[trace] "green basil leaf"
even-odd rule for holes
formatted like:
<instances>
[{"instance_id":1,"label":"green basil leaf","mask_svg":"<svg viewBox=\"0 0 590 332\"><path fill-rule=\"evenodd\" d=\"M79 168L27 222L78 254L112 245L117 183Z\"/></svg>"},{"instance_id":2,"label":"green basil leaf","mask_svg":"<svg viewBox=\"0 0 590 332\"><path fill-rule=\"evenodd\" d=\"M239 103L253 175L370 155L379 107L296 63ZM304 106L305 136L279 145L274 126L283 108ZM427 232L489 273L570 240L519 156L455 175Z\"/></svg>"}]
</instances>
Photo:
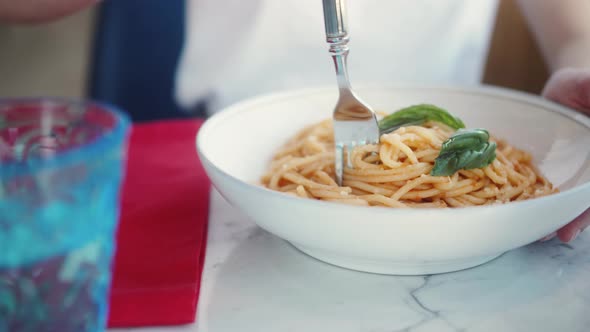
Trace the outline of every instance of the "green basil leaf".
<instances>
[{"instance_id":1,"label":"green basil leaf","mask_svg":"<svg viewBox=\"0 0 590 332\"><path fill-rule=\"evenodd\" d=\"M442 123L454 129L460 129L465 127L464 123L458 118L452 115L445 110L436 106L428 104L420 104L404 108L387 116L379 121L379 127L382 134L391 132L403 126L420 125L426 122L431 121Z\"/></svg>"},{"instance_id":2,"label":"green basil leaf","mask_svg":"<svg viewBox=\"0 0 590 332\"><path fill-rule=\"evenodd\" d=\"M431 175L436 176L448 176L452 175L457 171L458 159L456 151L449 153L440 155L436 158L434 167L431 171Z\"/></svg>"},{"instance_id":3,"label":"green basil leaf","mask_svg":"<svg viewBox=\"0 0 590 332\"><path fill-rule=\"evenodd\" d=\"M468 170L469 169L483 168L491 164L496 157L496 149L497 147L495 142L485 142L481 147L481 148L475 151L471 151L471 157L469 161L462 165L462 169Z\"/></svg>"},{"instance_id":4,"label":"green basil leaf","mask_svg":"<svg viewBox=\"0 0 590 332\"><path fill-rule=\"evenodd\" d=\"M468 170L469 169L482 168L488 166L496 157L496 149L497 147L495 142L489 142L489 133L483 129L473 129L469 130L460 130L443 143L439 156L436 158L434 167L431 171L431 175L436 176L449 176L462 169Z\"/></svg>"},{"instance_id":5,"label":"green basil leaf","mask_svg":"<svg viewBox=\"0 0 590 332\"><path fill-rule=\"evenodd\" d=\"M442 144L441 153L445 153L451 151L457 150L474 149L481 146L481 145L489 140L489 134L487 130L477 128L479 129L461 129L456 132L448 139Z\"/></svg>"}]
</instances>

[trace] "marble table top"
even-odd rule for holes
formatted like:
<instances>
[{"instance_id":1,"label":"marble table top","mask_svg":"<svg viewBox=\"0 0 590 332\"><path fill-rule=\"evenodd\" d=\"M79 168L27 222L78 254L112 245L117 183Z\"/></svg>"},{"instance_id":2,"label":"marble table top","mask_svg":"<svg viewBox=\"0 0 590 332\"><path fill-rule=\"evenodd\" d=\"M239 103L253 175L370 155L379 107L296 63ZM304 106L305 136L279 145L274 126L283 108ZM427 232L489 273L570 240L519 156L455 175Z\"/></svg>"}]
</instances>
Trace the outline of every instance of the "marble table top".
<instances>
[{"instance_id":1,"label":"marble table top","mask_svg":"<svg viewBox=\"0 0 590 332\"><path fill-rule=\"evenodd\" d=\"M515 331L590 331L590 234L584 233L571 245L561 243L557 240L533 244L507 253L487 264L459 272L420 277L403 277L379 275L351 271L323 263L303 254L286 242L261 229L227 204L217 193L213 191L212 196L208 246L196 323L177 327L160 327L132 329L137 332L224 332L228 331L267 332L327 332L388 332Z\"/></svg>"}]
</instances>

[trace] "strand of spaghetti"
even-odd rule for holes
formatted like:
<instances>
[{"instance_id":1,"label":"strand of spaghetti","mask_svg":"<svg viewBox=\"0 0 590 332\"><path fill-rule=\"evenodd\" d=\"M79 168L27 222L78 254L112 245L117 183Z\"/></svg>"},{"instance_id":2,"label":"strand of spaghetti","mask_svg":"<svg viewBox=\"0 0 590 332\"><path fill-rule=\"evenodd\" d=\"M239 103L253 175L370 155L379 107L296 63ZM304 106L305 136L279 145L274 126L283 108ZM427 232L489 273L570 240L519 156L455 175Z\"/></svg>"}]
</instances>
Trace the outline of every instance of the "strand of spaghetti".
<instances>
[{"instance_id":1,"label":"strand of spaghetti","mask_svg":"<svg viewBox=\"0 0 590 332\"><path fill-rule=\"evenodd\" d=\"M444 208L448 206L444 201L440 200L439 201L433 202L418 203L412 202L404 203L408 206L406 207L415 208Z\"/></svg>"},{"instance_id":2,"label":"strand of spaghetti","mask_svg":"<svg viewBox=\"0 0 590 332\"><path fill-rule=\"evenodd\" d=\"M505 153L501 152L500 152L495 155L500 162L502 164L506 167L513 169L514 169L514 165L511 160L507 157Z\"/></svg>"},{"instance_id":3,"label":"strand of spaghetti","mask_svg":"<svg viewBox=\"0 0 590 332\"><path fill-rule=\"evenodd\" d=\"M438 189L427 189L425 190L420 190L418 191L414 190L407 193L402 196L401 199L406 200L410 200L415 201L422 200L424 199L441 195L441 191Z\"/></svg>"},{"instance_id":4,"label":"strand of spaghetti","mask_svg":"<svg viewBox=\"0 0 590 332\"><path fill-rule=\"evenodd\" d=\"M523 192L524 188L523 186L519 186L515 187L511 186L507 186L503 187L502 192L499 196L500 200L506 201L510 201L512 198L517 196Z\"/></svg>"},{"instance_id":5,"label":"strand of spaghetti","mask_svg":"<svg viewBox=\"0 0 590 332\"><path fill-rule=\"evenodd\" d=\"M428 183L422 183L424 184L420 184L413 188L413 190L426 190L431 189L433 188L432 184Z\"/></svg>"},{"instance_id":6,"label":"strand of spaghetti","mask_svg":"<svg viewBox=\"0 0 590 332\"><path fill-rule=\"evenodd\" d=\"M537 174L535 174L535 173L532 168L531 168L526 165L519 165L519 169L521 174L525 178L528 183L533 184L537 183Z\"/></svg>"},{"instance_id":7,"label":"strand of spaghetti","mask_svg":"<svg viewBox=\"0 0 590 332\"><path fill-rule=\"evenodd\" d=\"M378 195L372 194L373 195L368 195L362 196L360 197L370 203L375 203L391 207L402 208L407 207L407 205L397 200L394 200L388 197L386 197L382 195Z\"/></svg>"},{"instance_id":8,"label":"strand of spaghetti","mask_svg":"<svg viewBox=\"0 0 590 332\"><path fill-rule=\"evenodd\" d=\"M444 124L435 122L428 122L423 126L426 128L433 129L435 134L439 137L440 141L442 142L449 138L455 131L455 130L451 128Z\"/></svg>"},{"instance_id":9,"label":"strand of spaghetti","mask_svg":"<svg viewBox=\"0 0 590 332\"><path fill-rule=\"evenodd\" d=\"M505 167L503 167L502 163L497 159L495 159L491 164L491 165L496 173L503 178L507 178L507 173Z\"/></svg>"},{"instance_id":10,"label":"strand of spaghetti","mask_svg":"<svg viewBox=\"0 0 590 332\"><path fill-rule=\"evenodd\" d=\"M420 163L409 165L407 164L403 167L391 169L384 168L374 169L357 169L345 168L344 171L345 175L364 176L381 176L398 175L416 171L414 170L419 170L424 171L421 173L425 173L429 172L433 165L429 163ZM392 180L395 181L400 181L398 180Z\"/></svg>"},{"instance_id":11,"label":"strand of spaghetti","mask_svg":"<svg viewBox=\"0 0 590 332\"><path fill-rule=\"evenodd\" d=\"M425 141L429 143L432 147L439 149L440 149L441 145L442 145L442 141L441 137L436 134L436 131L433 131L428 128L417 126L412 126L407 128L407 131L410 131L425 139Z\"/></svg>"},{"instance_id":12,"label":"strand of spaghetti","mask_svg":"<svg viewBox=\"0 0 590 332\"><path fill-rule=\"evenodd\" d=\"M296 189L298 196L305 198L309 198L309 195L308 195L306 190L305 189L302 185L298 185Z\"/></svg>"},{"instance_id":13,"label":"strand of spaghetti","mask_svg":"<svg viewBox=\"0 0 590 332\"><path fill-rule=\"evenodd\" d=\"M444 193L444 197L448 198L451 197L456 197L464 195L471 192L476 191L480 189L484 186L484 182L483 181L479 181L477 182L472 182L471 184L464 186L458 188Z\"/></svg>"},{"instance_id":14,"label":"strand of spaghetti","mask_svg":"<svg viewBox=\"0 0 590 332\"><path fill-rule=\"evenodd\" d=\"M458 196L454 197L458 202L464 206L473 206L474 204L469 201L465 199L464 195L462 196Z\"/></svg>"},{"instance_id":15,"label":"strand of spaghetti","mask_svg":"<svg viewBox=\"0 0 590 332\"><path fill-rule=\"evenodd\" d=\"M520 201L525 200L531 198L533 194L532 193L529 189L531 188L528 188L524 191L513 200L516 201Z\"/></svg>"},{"instance_id":16,"label":"strand of spaghetti","mask_svg":"<svg viewBox=\"0 0 590 332\"><path fill-rule=\"evenodd\" d=\"M317 181L319 181L319 183L331 186L337 186L337 184L335 180L327 173L322 170L317 170L315 174L314 173L314 178L317 178Z\"/></svg>"},{"instance_id":17,"label":"strand of spaghetti","mask_svg":"<svg viewBox=\"0 0 590 332\"><path fill-rule=\"evenodd\" d=\"M460 180L459 181L459 177L458 173L456 173L450 177L445 177L443 178L447 180L442 182L433 184L434 187L442 191L449 191L455 189L459 186L465 185L469 183L464 182L468 179Z\"/></svg>"},{"instance_id":18,"label":"strand of spaghetti","mask_svg":"<svg viewBox=\"0 0 590 332\"><path fill-rule=\"evenodd\" d=\"M403 134L400 134L400 141L410 147L417 147L423 145L424 139L415 133L407 132Z\"/></svg>"},{"instance_id":19,"label":"strand of spaghetti","mask_svg":"<svg viewBox=\"0 0 590 332\"><path fill-rule=\"evenodd\" d=\"M406 183L406 181L394 181L396 182L382 183L375 184L378 185L380 187L394 191L398 190L398 189Z\"/></svg>"},{"instance_id":20,"label":"strand of spaghetti","mask_svg":"<svg viewBox=\"0 0 590 332\"><path fill-rule=\"evenodd\" d=\"M391 196L392 195L394 191L390 190L392 189L385 188L367 183L362 181L358 181L344 180L342 185L362 190L366 192L387 196Z\"/></svg>"},{"instance_id":21,"label":"strand of spaghetti","mask_svg":"<svg viewBox=\"0 0 590 332\"><path fill-rule=\"evenodd\" d=\"M475 179L485 178L485 173L480 169L473 169L469 170L460 170L458 173L468 178Z\"/></svg>"},{"instance_id":22,"label":"strand of spaghetti","mask_svg":"<svg viewBox=\"0 0 590 332\"><path fill-rule=\"evenodd\" d=\"M274 190L276 190L284 192L292 191L296 191L298 185L293 183L289 183L289 184L279 187Z\"/></svg>"},{"instance_id":23,"label":"strand of spaghetti","mask_svg":"<svg viewBox=\"0 0 590 332\"><path fill-rule=\"evenodd\" d=\"M290 160L295 159L291 156L286 156L277 161L273 161L271 165L271 170L266 174L262 177L263 184L264 183L273 183L273 186L277 186L276 185L280 179L277 174L281 165ZM280 161L281 162L280 164L276 163ZM274 181L273 178L277 178Z\"/></svg>"},{"instance_id":24,"label":"strand of spaghetti","mask_svg":"<svg viewBox=\"0 0 590 332\"><path fill-rule=\"evenodd\" d=\"M279 158L275 159L272 161L270 166L271 170L273 170L277 169L289 161L294 159L295 157L291 155L287 155Z\"/></svg>"},{"instance_id":25,"label":"strand of spaghetti","mask_svg":"<svg viewBox=\"0 0 590 332\"><path fill-rule=\"evenodd\" d=\"M427 182L432 183L440 183L447 180L445 178L429 176L422 174L421 176L410 181L409 181L391 196L391 199L398 200L404 195L414 188L419 185Z\"/></svg>"},{"instance_id":26,"label":"strand of spaghetti","mask_svg":"<svg viewBox=\"0 0 590 332\"><path fill-rule=\"evenodd\" d=\"M481 205L485 204L488 200L484 198L477 197L471 194L466 194L461 197L465 200L473 204L474 205Z\"/></svg>"},{"instance_id":27,"label":"strand of spaghetti","mask_svg":"<svg viewBox=\"0 0 590 332\"><path fill-rule=\"evenodd\" d=\"M475 191L471 194L476 197L487 199L496 198L499 193L500 189L495 185L488 185L478 191Z\"/></svg>"},{"instance_id":28,"label":"strand of spaghetti","mask_svg":"<svg viewBox=\"0 0 590 332\"><path fill-rule=\"evenodd\" d=\"M514 167L509 167L505 164L502 164L502 166L507 175L506 176L509 181L514 184L518 184L524 181L528 181L527 175L523 173L523 174L520 173L515 170ZM523 167L518 167L521 168Z\"/></svg>"},{"instance_id":29,"label":"strand of spaghetti","mask_svg":"<svg viewBox=\"0 0 590 332\"><path fill-rule=\"evenodd\" d=\"M332 136L332 129L331 124L328 119L316 125L306 127L298 134L292 139L286 143L282 150L277 153L275 157L280 157L284 155L296 153L302 146L305 142L305 138L314 135L320 138L325 141L330 141Z\"/></svg>"},{"instance_id":30,"label":"strand of spaghetti","mask_svg":"<svg viewBox=\"0 0 590 332\"><path fill-rule=\"evenodd\" d=\"M418 160L415 155L411 148L409 147L401 141L401 136L394 132L393 134L389 135L382 135L381 138L381 143L388 143L395 147L400 151L404 153L411 162L413 164L417 164Z\"/></svg>"},{"instance_id":31,"label":"strand of spaghetti","mask_svg":"<svg viewBox=\"0 0 590 332\"><path fill-rule=\"evenodd\" d=\"M525 176L527 180L530 184L534 184L537 183L537 176L533 170L529 167L525 165L525 166L520 167L523 174L523 176Z\"/></svg>"},{"instance_id":32,"label":"strand of spaghetti","mask_svg":"<svg viewBox=\"0 0 590 332\"><path fill-rule=\"evenodd\" d=\"M277 172L276 170L270 181L270 185L274 187L278 186L278 183L283 175L284 174L296 168L314 161L319 160L327 158L333 157L332 154L326 153L321 154L313 155L301 158L297 158L289 161L281 166Z\"/></svg>"},{"instance_id":33,"label":"strand of spaghetti","mask_svg":"<svg viewBox=\"0 0 590 332\"><path fill-rule=\"evenodd\" d=\"M290 172L283 175L284 178L292 182L303 186L309 188L319 188L327 190L338 191L344 191L350 193L351 188L347 187L335 187L327 185L320 184L316 182L310 180L304 177L299 174L292 172Z\"/></svg>"},{"instance_id":34,"label":"strand of spaghetti","mask_svg":"<svg viewBox=\"0 0 590 332\"><path fill-rule=\"evenodd\" d=\"M300 173L306 176L310 176L315 173L318 169L323 169L328 166L333 164L334 162L334 158L326 158L326 159L313 162L310 163L306 165L300 165L301 169Z\"/></svg>"},{"instance_id":35,"label":"strand of spaghetti","mask_svg":"<svg viewBox=\"0 0 590 332\"><path fill-rule=\"evenodd\" d=\"M371 154L366 156L364 159L365 162L373 164L377 167L374 168L378 168L379 167L379 163L381 163L378 153L374 153L376 154Z\"/></svg>"},{"instance_id":36,"label":"strand of spaghetti","mask_svg":"<svg viewBox=\"0 0 590 332\"><path fill-rule=\"evenodd\" d=\"M430 148L429 148L414 152L416 156L421 162L426 162L433 163L434 161L438 156L440 151Z\"/></svg>"},{"instance_id":37,"label":"strand of spaghetti","mask_svg":"<svg viewBox=\"0 0 590 332\"><path fill-rule=\"evenodd\" d=\"M330 190L319 188L308 188L308 190L311 194L313 196L322 199L330 198L337 199L345 199L349 198L349 192L351 191L338 191Z\"/></svg>"},{"instance_id":38,"label":"strand of spaghetti","mask_svg":"<svg viewBox=\"0 0 590 332\"><path fill-rule=\"evenodd\" d=\"M401 167L404 164L398 160L398 155L396 147L388 144L382 144L379 150L379 155L381 163L386 166L393 169ZM378 167L380 165L374 165Z\"/></svg>"},{"instance_id":39,"label":"strand of spaghetti","mask_svg":"<svg viewBox=\"0 0 590 332\"><path fill-rule=\"evenodd\" d=\"M369 206L369 203L361 198L349 198L347 199L326 199L326 201L329 201L339 203L347 204L351 205L364 206Z\"/></svg>"},{"instance_id":40,"label":"strand of spaghetti","mask_svg":"<svg viewBox=\"0 0 590 332\"><path fill-rule=\"evenodd\" d=\"M506 184L508 181L506 178L502 177L498 174L496 172L491 165L487 166L488 167L483 168L484 172L493 182L497 184L502 185Z\"/></svg>"},{"instance_id":41,"label":"strand of spaghetti","mask_svg":"<svg viewBox=\"0 0 590 332\"><path fill-rule=\"evenodd\" d=\"M379 157L380 164L381 163L383 163L382 159L384 155L388 155L390 160L394 161L396 162L400 160L400 153L399 149L394 146L390 144L380 144Z\"/></svg>"},{"instance_id":42,"label":"strand of spaghetti","mask_svg":"<svg viewBox=\"0 0 590 332\"><path fill-rule=\"evenodd\" d=\"M444 198L444 200L449 206L457 208L459 207L463 207L465 205L458 200L458 199L450 197L446 197L448 198Z\"/></svg>"},{"instance_id":43,"label":"strand of spaghetti","mask_svg":"<svg viewBox=\"0 0 590 332\"><path fill-rule=\"evenodd\" d=\"M363 190L356 188L352 188L351 194L358 197L359 196L369 195L372 194L371 192L367 192Z\"/></svg>"},{"instance_id":44,"label":"strand of spaghetti","mask_svg":"<svg viewBox=\"0 0 590 332\"><path fill-rule=\"evenodd\" d=\"M550 189L553 190L553 186L549 180L543 175L535 165L531 164L529 164L528 167L536 174L537 178L537 182L539 182L546 186Z\"/></svg>"},{"instance_id":45,"label":"strand of spaghetti","mask_svg":"<svg viewBox=\"0 0 590 332\"><path fill-rule=\"evenodd\" d=\"M284 147L284 149L280 151L276 156L275 154L275 159L278 159L286 156L290 156L293 157L294 155L298 155L300 149L303 144L303 142L299 142L297 143L291 144Z\"/></svg>"},{"instance_id":46,"label":"strand of spaghetti","mask_svg":"<svg viewBox=\"0 0 590 332\"><path fill-rule=\"evenodd\" d=\"M510 145L502 144L502 150L501 148L502 154L507 156L511 154L513 152L513 148Z\"/></svg>"},{"instance_id":47,"label":"strand of spaghetti","mask_svg":"<svg viewBox=\"0 0 590 332\"><path fill-rule=\"evenodd\" d=\"M370 183L379 183L399 181L409 180L416 177L429 172L432 167L431 165L423 165L423 166L410 169L407 166L408 170L400 174L388 175L366 175L362 176L346 175L345 173L345 178L351 180L355 180L364 181Z\"/></svg>"},{"instance_id":48,"label":"strand of spaghetti","mask_svg":"<svg viewBox=\"0 0 590 332\"><path fill-rule=\"evenodd\" d=\"M379 168L379 166L371 163L365 160L365 156L369 155L369 154L378 152L379 148L375 145L366 145L358 148L353 151L351 159L353 164L355 168L364 168L362 169L371 168Z\"/></svg>"},{"instance_id":49,"label":"strand of spaghetti","mask_svg":"<svg viewBox=\"0 0 590 332\"><path fill-rule=\"evenodd\" d=\"M326 151L325 144L321 144L318 140L316 136L309 136L304 142L302 149L302 151L304 155L308 155L325 152Z\"/></svg>"}]
</instances>

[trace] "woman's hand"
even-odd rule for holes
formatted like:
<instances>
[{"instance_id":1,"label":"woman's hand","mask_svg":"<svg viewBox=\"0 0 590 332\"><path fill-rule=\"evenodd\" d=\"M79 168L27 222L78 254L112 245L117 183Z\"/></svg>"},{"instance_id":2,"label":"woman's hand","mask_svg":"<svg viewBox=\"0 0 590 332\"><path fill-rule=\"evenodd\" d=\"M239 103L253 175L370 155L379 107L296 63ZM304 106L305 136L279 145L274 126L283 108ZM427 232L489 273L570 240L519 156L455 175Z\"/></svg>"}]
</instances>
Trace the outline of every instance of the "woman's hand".
<instances>
[{"instance_id":1,"label":"woman's hand","mask_svg":"<svg viewBox=\"0 0 590 332\"><path fill-rule=\"evenodd\" d=\"M555 72L548 81L542 93L544 97L584 113L590 115L590 69L580 69L564 68ZM575 239L580 232L590 225L590 209L556 232L556 234L563 242L569 242Z\"/></svg>"},{"instance_id":2,"label":"woman's hand","mask_svg":"<svg viewBox=\"0 0 590 332\"><path fill-rule=\"evenodd\" d=\"M582 112L590 115L590 69L581 69L565 68L556 71L547 82L543 91L542 95L546 98Z\"/></svg>"}]
</instances>

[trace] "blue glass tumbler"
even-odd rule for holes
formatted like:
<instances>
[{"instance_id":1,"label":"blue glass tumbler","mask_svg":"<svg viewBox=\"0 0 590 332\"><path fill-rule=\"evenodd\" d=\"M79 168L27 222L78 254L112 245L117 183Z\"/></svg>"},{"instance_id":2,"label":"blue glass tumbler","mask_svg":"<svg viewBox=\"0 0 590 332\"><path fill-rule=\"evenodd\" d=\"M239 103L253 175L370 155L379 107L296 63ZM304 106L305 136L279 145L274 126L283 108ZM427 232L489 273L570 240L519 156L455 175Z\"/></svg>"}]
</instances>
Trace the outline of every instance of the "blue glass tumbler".
<instances>
[{"instance_id":1,"label":"blue glass tumbler","mask_svg":"<svg viewBox=\"0 0 590 332\"><path fill-rule=\"evenodd\" d=\"M28 99L0 100L0 332L97 332L105 329L116 225L119 213L119 190L122 181L129 124L128 118L112 107L96 103L54 99Z\"/></svg>"}]
</instances>

